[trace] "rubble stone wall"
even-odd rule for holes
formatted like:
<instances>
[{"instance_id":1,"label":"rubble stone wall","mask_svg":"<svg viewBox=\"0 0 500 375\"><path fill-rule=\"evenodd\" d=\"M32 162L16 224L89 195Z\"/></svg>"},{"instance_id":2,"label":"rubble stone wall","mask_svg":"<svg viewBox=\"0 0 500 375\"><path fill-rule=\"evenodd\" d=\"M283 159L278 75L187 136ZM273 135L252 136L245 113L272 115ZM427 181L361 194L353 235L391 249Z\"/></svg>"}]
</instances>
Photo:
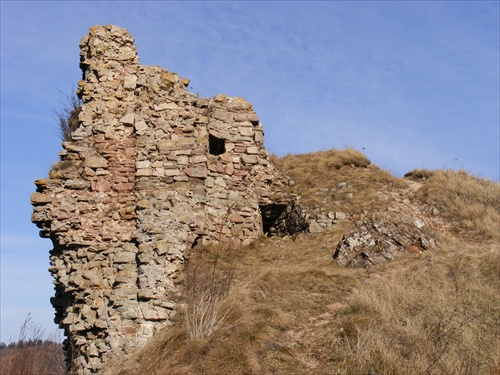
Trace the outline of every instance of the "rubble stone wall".
<instances>
[{"instance_id":1,"label":"rubble stone wall","mask_svg":"<svg viewBox=\"0 0 500 375\"><path fill-rule=\"evenodd\" d=\"M279 192L280 182L265 150L262 126L250 103L242 99L218 95L212 99L201 98L185 89L189 81L163 68L140 65L133 39L125 29L109 25L92 27L80 43L83 78L79 83L78 94L83 103L77 130L73 132L71 141L64 142L59 162L53 165L48 178L36 180L37 191L31 197L33 208L32 221L41 228L41 235L52 240L49 269L54 278L55 294L51 301L56 311L55 320L66 333L65 348L69 364L78 375L96 373L111 356L130 353L142 345L177 313L174 297L179 290L177 279L182 269L186 252L196 244L229 240L238 245L245 245L263 234L263 220L268 227L290 203L290 199ZM282 226L288 221L281 218Z\"/></svg>"}]
</instances>

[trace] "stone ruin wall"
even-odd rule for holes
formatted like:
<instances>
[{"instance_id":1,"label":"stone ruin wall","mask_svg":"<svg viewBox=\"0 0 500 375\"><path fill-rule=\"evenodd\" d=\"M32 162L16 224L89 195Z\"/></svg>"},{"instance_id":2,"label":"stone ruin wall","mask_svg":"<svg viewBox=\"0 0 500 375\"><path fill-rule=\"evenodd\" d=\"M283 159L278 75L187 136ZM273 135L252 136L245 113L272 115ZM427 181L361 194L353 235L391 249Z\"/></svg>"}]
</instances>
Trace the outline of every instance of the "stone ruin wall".
<instances>
[{"instance_id":1,"label":"stone ruin wall","mask_svg":"<svg viewBox=\"0 0 500 375\"><path fill-rule=\"evenodd\" d=\"M280 181L263 145L263 128L251 105L243 99L218 95L212 99L201 98L185 89L189 81L161 67L140 65L133 39L125 29L109 25L92 27L80 43L83 78L79 83L78 94L83 103L78 128L72 135L72 140L64 143L59 162L53 165L48 178L35 181L38 190L31 197L33 208L32 221L41 228L40 236L52 239L49 270L54 278L55 294L51 301L56 311L55 320L66 334L65 346L68 362L78 374L95 374L112 355L129 353L141 346L172 318L176 311L175 296L179 291L177 279L182 271L185 253L195 244L229 240L239 245L246 245L261 235L286 207L292 207L291 199L279 193Z\"/></svg>"}]
</instances>

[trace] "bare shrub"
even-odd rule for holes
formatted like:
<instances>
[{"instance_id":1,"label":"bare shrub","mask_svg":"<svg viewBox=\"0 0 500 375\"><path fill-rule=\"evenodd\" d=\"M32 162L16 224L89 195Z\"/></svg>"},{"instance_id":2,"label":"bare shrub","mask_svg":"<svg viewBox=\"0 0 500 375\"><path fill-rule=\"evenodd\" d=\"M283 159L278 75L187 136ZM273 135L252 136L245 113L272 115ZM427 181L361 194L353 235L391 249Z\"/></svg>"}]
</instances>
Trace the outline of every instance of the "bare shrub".
<instances>
[{"instance_id":1,"label":"bare shrub","mask_svg":"<svg viewBox=\"0 0 500 375\"><path fill-rule=\"evenodd\" d=\"M53 111L59 126L58 131L59 136L62 141L70 141L72 132L73 132L77 129L79 125L78 118L81 111L81 107L82 103L80 99L75 94L70 95L65 95L66 102L61 102L62 108Z\"/></svg>"},{"instance_id":2,"label":"bare shrub","mask_svg":"<svg viewBox=\"0 0 500 375\"><path fill-rule=\"evenodd\" d=\"M190 255L186 263L185 272L185 306L184 311L189 339L203 340L209 337L225 323L232 311L226 303L233 279L234 268L228 261L231 256L231 247L224 249L222 244L215 246L195 249Z\"/></svg>"}]
</instances>

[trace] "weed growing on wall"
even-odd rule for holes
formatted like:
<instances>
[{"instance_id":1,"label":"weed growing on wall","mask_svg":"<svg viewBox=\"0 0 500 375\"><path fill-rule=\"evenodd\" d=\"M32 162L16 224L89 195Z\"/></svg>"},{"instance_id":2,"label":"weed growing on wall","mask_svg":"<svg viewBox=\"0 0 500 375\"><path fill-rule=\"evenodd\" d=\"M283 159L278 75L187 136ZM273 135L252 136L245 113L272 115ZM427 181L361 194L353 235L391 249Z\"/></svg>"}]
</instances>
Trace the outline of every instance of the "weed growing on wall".
<instances>
[{"instance_id":1,"label":"weed growing on wall","mask_svg":"<svg viewBox=\"0 0 500 375\"><path fill-rule=\"evenodd\" d=\"M66 101L61 103L62 107L58 110L54 109L53 112L56 118L58 125L58 135L62 141L70 141L72 132L76 130L78 126L78 117L81 111L82 101L74 94L69 95L65 95Z\"/></svg>"}]
</instances>

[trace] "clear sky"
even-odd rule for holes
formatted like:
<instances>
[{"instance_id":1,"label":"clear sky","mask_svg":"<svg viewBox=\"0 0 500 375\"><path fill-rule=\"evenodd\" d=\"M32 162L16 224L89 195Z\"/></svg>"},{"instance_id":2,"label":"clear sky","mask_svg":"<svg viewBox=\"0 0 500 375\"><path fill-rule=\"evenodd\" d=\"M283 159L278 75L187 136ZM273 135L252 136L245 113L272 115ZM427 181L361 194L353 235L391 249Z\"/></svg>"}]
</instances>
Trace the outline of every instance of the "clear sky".
<instances>
[{"instance_id":1,"label":"clear sky","mask_svg":"<svg viewBox=\"0 0 500 375\"><path fill-rule=\"evenodd\" d=\"M1 1L1 341L16 340L22 321L30 311L34 321L49 333L54 331L53 312L49 299L53 294L51 278L48 272L50 240L38 238L38 230L30 221L30 194L36 189L32 181L46 176L61 149L53 109L59 108L65 93L71 93L81 76L79 66L79 41L94 24L114 24L128 29L135 38L141 64L162 66L191 80L191 90L203 97L212 97L218 93L243 97L252 103L264 126L268 150L281 156L350 146L364 151L371 161L399 176L415 168L444 169L464 169L479 176L499 181L499 84L499 1L278 1L274 2L72 1Z\"/></svg>"}]
</instances>

